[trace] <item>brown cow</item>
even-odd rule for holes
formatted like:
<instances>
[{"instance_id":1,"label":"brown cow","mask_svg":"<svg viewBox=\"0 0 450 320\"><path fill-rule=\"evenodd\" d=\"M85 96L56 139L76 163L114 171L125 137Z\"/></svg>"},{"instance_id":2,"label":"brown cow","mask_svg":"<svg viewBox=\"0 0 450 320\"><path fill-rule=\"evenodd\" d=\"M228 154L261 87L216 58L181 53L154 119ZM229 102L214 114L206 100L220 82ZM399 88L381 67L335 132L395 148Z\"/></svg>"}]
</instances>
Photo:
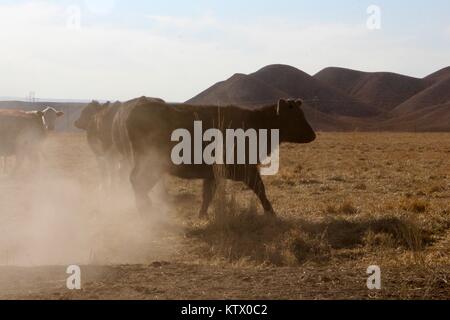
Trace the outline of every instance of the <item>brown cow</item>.
<instances>
[{"instance_id":1,"label":"brown cow","mask_svg":"<svg viewBox=\"0 0 450 320\"><path fill-rule=\"evenodd\" d=\"M99 168L102 181L101 186L102 189L111 187L119 177L121 172L126 170L126 162L129 161L129 144L127 139L124 144L124 138L127 135L119 135L119 127L125 126L120 119L124 118L128 111L127 106L134 104L138 99L134 99L125 103L116 102L112 103L109 102L102 104L94 100L83 109L79 118L75 121L74 125L78 128L86 131L88 143L96 157ZM165 102L157 98L149 98L143 97L139 99L145 99L153 101ZM113 130L116 133L113 141ZM120 130L121 133L126 131Z\"/></svg>"},{"instance_id":2,"label":"brown cow","mask_svg":"<svg viewBox=\"0 0 450 320\"><path fill-rule=\"evenodd\" d=\"M39 153L40 145L47 135L47 131L44 119L44 113L41 111L28 112L12 110L0 110L0 156L5 158L14 155L16 156L16 163L14 171L16 173L23 163L23 162L27 156L34 165L39 165L40 156Z\"/></svg>"},{"instance_id":3,"label":"brown cow","mask_svg":"<svg viewBox=\"0 0 450 320\"><path fill-rule=\"evenodd\" d=\"M175 176L188 179L203 179L203 202L200 212L200 217L207 217L207 211L216 189L216 177L213 165L201 164L193 165L187 164L175 165L171 158L171 151L176 143L170 140L174 130L181 128L186 129L192 134L194 130L194 121L202 121L204 130L217 127L218 122L223 123L227 129L280 129L280 142L305 143L312 142L317 137L308 123L300 107L302 102L298 100L280 100L278 104L271 105L255 110L246 109L234 106L223 107L205 106L196 106L180 104L168 104L140 99L127 115L126 125L134 159L134 167L130 178L136 198L137 206L140 212L146 212L151 204L148 194L165 171ZM244 182L259 197L266 214L271 215L275 214L271 204L266 195L265 188L258 169L258 165L247 164L241 165L227 165L224 173L225 178Z\"/></svg>"}]
</instances>

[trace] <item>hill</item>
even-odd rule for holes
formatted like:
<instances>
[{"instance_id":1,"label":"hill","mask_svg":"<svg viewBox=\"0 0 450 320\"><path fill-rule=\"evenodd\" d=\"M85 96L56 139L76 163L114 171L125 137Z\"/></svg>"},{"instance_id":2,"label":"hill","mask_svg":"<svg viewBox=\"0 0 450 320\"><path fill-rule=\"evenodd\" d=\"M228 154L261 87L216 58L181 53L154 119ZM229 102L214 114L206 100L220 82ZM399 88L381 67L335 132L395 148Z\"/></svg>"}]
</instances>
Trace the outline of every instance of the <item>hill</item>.
<instances>
[{"instance_id":1,"label":"hill","mask_svg":"<svg viewBox=\"0 0 450 320\"><path fill-rule=\"evenodd\" d=\"M450 104L450 70L445 72L440 72L430 75L426 80L434 82L430 86L423 90L395 108L393 111L395 114L399 115L417 111L439 105Z\"/></svg>"},{"instance_id":2,"label":"hill","mask_svg":"<svg viewBox=\"0 0 450 320\"><path fill-rule=\"evenodd\" d=\"M271 103L279 98L285 98L289 97L288 93L271 86L251 75L236 74L226 80L219 82L204 91L193 98L187 101L187 103L196 104L207 104L224 105L237 104L251 107Z\"/></svg>"},{"instance_id":3,"label":"hill","mask_svg":"<svg viewBox=\"0 0 450 320\"><path fill-rule=\"evenodd\" d=\"M440 105L432 106L426 109L419 110L388 119L372 126L372 130L393 131L423 132L445 132L450 131L450 103Z\"/></svg>"},{"instance_id":4,"label":"hill","mask_svg":"<svg viewBox=\"0 0 450 320\"><path fill-rule=\"evenodd\" d=\"M450 77L450 66L440 69L440 70L425 77L425 79L435 82L443 80Z\"/></svg>"},{"instance_id":5,"label":"hill","mask_svg":"<svg viewBox=\"0 0 450 320\"><path fill-rule=\"evenodd\" d=\"M333 87L337 88L341 90L351 97L372 106L387 112L390 111L403 102L428 87L430 81L388 72L365 72L342 68L332 67L323 70L316 74L314 78Z\"/></svg>"}]
</instances>

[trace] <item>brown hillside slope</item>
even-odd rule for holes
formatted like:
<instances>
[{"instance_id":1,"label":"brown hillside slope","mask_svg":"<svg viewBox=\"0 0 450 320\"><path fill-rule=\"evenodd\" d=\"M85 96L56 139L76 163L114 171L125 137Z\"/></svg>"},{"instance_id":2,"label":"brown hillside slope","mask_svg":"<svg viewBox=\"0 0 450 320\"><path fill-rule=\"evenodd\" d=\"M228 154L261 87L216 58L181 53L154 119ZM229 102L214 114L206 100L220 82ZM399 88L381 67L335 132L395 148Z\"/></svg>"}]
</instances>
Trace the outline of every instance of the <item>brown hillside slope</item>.
<instances>
[{"instance_id":1,"label":"brown hillside slope","mask_svg":"<svg viewBox=\"0 0 450 320\"><path fill-rule=\"evenodd\" d=\"M439 80L434 84L417 94L398 106L393 110L394 114L399 115L417 111L438 105L442 105L450 102L450 76L441 80Z\"/></svg>"},{"instance_id":2,"label":"brown hillside slope","mask_svg":"<svg viewBox=\"0 0 450 320\"><path fill-rule=\"evenodd\" d=\"M192 104L205 105L209 104L226 106L227 105L237 105L249 107L256 107L276 102L280 98L287 98L290 96L286 93L271 87L255 78L245 75L237 74L225 81L219 82L188 101L187 103ZM325 114L305 104L303 108L307 118L309 119L312 125L316 130L325 131L332 131L349 130L348 126L345 122L341 121L335 117Z\"/></svg>"},{"instance_id":3,"label":"brown hillside slope","mask_svg":"<svg viewBox=\"0 0 450 320\"><path fill-rule=\"evenodd\" d=\"M328 67L316 73L313 77L318 80L345 92L345 93L350 94L353 90L368 74L365 72L344 68L334 67Z\"/></svg>"},{"instance_id":4,"label":"brown hillside slope","mask_svg":"<svg viewBox=\"0 0 450 320\"><path fill-rule=\"evenodd\" d=\"M441 81L445 79L450 77L450 66L449 66L431 74L424 78L425 79L430 80L434 82Z\"/></svg>"},{"instance_id":5,"label":"brown hillside slope","mask_svg":"<svg viewBox=\"0 0 450 320\"><path fill-rule=\"evenodd\" d=\"M365 72L335 67L331 67L322 70L314 76L315 79L341 90L351 97L370 105L381 109L385 111L390 111L403 102L428 87L431 83L430 81L388 72Z\"/></svg>"},{"instance_id":6,"label":"brown hillside slope","mask_svg":"<svg viewBox=\"0 0 450 320\"><path fill-rule=\"evenodd\" d=\"M385 131L433 132L446 132L450 131L450 103L446 103L446 104L434 106L424 109L398 116L373 125L373 129Z\"/></svg>"},{"instance_id":7,"label":"brown hillside slope","mask_svg":"<svg viewBox=\"0 0 450 320\"><path fill-rule=\"evenodd\" d=\"M292 97L299 97L308 101L317 109L325 113L345 116L364 117L376 116L379 112L375 109L350 97L336 89L318 81L308 74L296 68L290 66L277 64L279 65L269 65L252 74L255 77L271 86L287 92Z\"/></svg>"},{"instance_id":8,"label":"brown hillside slope","mask_svg":"<svg viewBox=\"0 0 450 320\"><path fill-rule=\"evenodd\" d=\"M188 101L186 103L199 104L208 104L223 105L238 104L246 106L255 106L270 103L280 98L287 98L290 96L286 92L270 86L256 78L252 76L241 74L236 74L224 81L217 83Z\"/></svg>"}]
</instances>

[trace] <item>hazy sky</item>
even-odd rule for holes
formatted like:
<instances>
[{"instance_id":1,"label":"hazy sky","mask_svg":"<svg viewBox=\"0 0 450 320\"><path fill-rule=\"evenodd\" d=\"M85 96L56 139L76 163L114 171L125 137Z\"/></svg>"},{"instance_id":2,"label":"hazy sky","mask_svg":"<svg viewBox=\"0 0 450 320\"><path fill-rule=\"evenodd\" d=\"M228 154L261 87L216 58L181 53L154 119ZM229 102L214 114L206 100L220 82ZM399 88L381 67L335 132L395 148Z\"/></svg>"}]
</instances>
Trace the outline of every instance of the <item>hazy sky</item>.
<instances>
[{"instance_id":1,"label":"hazy sky","mask_svg":"<svg viewBox=\"0 0 450 320\"><path fill-rule=\"evenodd\" d=\"M184 101L218 81L225 79L237 72L246 73L252 72L268 64L279 63L289 64L312 74L328 66L339 66L369 71L391 71L422 77L450 64L450 0L418 1L366 1L362 0L326 1L279 0L275 1L254 0L128 1L122 0L0 1L0 96L24 97L31 91L35 91L38 98L94 99L128 99L143 95L160 97L170 101ZM376 11L366 12L371 5L375 5L381 10L380 29L367 28L367 20L372 17L369 25L374 26L377 21Z\"/></svg>"}]
</instances>

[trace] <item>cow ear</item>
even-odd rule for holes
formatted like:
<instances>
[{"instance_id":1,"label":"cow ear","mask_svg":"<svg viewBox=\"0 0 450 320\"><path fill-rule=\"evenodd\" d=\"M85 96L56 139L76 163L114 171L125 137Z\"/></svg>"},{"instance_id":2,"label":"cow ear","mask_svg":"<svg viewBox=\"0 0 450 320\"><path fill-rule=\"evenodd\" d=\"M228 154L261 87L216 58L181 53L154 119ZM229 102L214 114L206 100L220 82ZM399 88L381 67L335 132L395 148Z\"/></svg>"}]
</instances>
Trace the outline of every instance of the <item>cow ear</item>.
<instances>
[{"instance_id":1,"label":"cow ear","mask_svg":"<svg viewBox=\"0 0 450 320\"><path fill-rule=\"evenodd\" d=\"M282 109L286 106L288 102L284 99L280 99L278 102L277 109L277 115L279 116L281 112Z\"/></svg>"},{"instance_id":2,"label":"cow ear","mask_svg":"<svg viewBox=\"0 0 450 320\"><path fill-rule=\"evenodd\" d=\"M64 112L63 111L59 111L56 113L57 117L60 117L64 115Z\"/></svg>"},{"instance_id":3,"label":"cow ear","mask_svg":"<svg viewBox=\"0 0 450 320\"><path fill-rule=\"evenodd\" d=\"M303 104L303 100L301 99L297 99L295 102L298 107L301 107Z\"/></svg>"}]
</instances>

